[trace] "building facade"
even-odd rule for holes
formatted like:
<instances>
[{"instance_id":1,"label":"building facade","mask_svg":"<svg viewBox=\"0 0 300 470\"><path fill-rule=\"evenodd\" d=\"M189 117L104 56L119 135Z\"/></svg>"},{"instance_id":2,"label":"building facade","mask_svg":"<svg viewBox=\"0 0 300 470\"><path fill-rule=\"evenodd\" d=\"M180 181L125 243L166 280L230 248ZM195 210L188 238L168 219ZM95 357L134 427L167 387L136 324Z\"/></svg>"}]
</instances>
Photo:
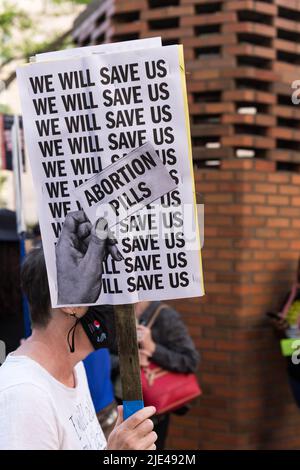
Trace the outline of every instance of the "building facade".
<instances>
[{"instance_id":1,"label":"building facade","mask_svg":"<svg viewBox=\"0 0 300 470\"><path fill-rule=\"evenodd\" d=\"M300 108L295 80L300 80L300 1L294 0L99 0L91 3L75 22L73 35L77 46L161 36L165 45L179 43L184 44L196 187L205 205L205 240L203 252L206 297L174 302L175 306L182 312L202 356L200 379L204 393L190 413L183 417L173 417L168 447L178 449L263 449L300 448L300 412L294 403L288 384L286 365L280 354L279 345L265 315L267 311L278 309L295 276L300 250Z\"/></svg>"}]
</instances>

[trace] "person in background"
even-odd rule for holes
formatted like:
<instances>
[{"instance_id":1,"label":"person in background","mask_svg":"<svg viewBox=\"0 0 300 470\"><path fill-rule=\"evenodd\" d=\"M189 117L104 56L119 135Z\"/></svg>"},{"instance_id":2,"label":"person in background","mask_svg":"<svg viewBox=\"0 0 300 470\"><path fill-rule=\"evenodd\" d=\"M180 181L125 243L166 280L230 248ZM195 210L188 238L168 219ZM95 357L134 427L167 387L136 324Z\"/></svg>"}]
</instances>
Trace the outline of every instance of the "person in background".
<instances>
[{"instance_id":1,"label":"person in background","mask_svg":"<svg viewBox=\"0 0 300 470\"><path fill-rule=\"evenodd\" d=\"M36 223L32 228L32 248L38 248L42 246L42 242L40 228L39 223Z\"/></svg>"},{"instance_id":2,"label":"person in background","mask_svg":"<svg viewBox=\"0 0 300 470\"><path fill-rule=\"evenodd\" d=\"M300 365L297 360L294 364L292 356L285 357L287 372L288 380L293 396L298 408L300 408ZM270 319L270 322L274 329L274 331L278 340L287 339L288 337L287 333L291 331L290 325L286 317L282 316L281 312L289 296L287 295L284 303L280 312L268 312L267 314ZM295 298L294 304L299 314L299 307L300 293L299 288L297 294ZM293 309L293 303L290 308Z\"/></svg>"},{"instance_id":3,"label":"person in background","mask_svg":"<svg viewBox=\"0 0 300 470\"><path fill-rule=\"evenodd\" d=\"M137 335L139 346L140 365L145 367L150 359L163 368L167 370L184 373L188 373L195 372L199 363L199 355L179 313L170 306L164 304L158 316L150 330L147 325L157 310L162 305L159 301L149 302L144 301L135 304L135 313L137 321ZM158 450L164 450L168 432L170 417L170 413L166 413L152 418L154 425L154 429L158 436L156 446ZM118 359L115 346L111 349L112 357L112 375L115 385L115 391L117 399L122 400L118 365ZM184 414L188 409L186 406L181 409L176 411L176 414Z\"/></svg>"},{"instance_id":4,"label":"person in background","mask_svg":"<svg viewBox=\"0 0 300 470\"><path fill-rule=\"evenodd\" d=\"M1 307L0 316L0 337L1 345L5 345L5 354L9 353L17 348L24 333L24 323L22 305L22 296L20 290L20 267L21 261L20 242L17 232L16 213L7 209L0 209L0 303ZM0 363L4 359L1 357Z\"/></svg>"},{"instance_id":5,"label":"person in background","mask_svg":"<svg viewBox=\"0 0 300 470\"><path fill-rule=\"evenodd\" d=\"M85 367L89 387L92 399L98 420L106 438L108 437L113 429L117 419L117 405L114 398L113 385L111 379L111 363L109 351L105 348L91 353L83 362Z\"/></svg>"}]
</instances>

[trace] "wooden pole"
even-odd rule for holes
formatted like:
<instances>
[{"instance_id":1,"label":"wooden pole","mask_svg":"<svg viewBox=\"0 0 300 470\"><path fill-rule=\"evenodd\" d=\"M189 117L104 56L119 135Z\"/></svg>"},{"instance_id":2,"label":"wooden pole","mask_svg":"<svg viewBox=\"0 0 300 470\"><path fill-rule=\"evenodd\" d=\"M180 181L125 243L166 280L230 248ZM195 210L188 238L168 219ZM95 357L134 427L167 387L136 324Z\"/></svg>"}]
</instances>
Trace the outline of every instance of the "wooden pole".
<instances>
[{"instance_id":1,"label":"wooden pole","mask_svg":"<svg viewBox=\"0 0 300 470\"><path fill-rule=\"evenodd\" d=\"M120 371L123 399L124 415L124 419L126 419L140 409L144 408L141 382L136 326L136 320L133 305L119 305L115 307L115 315L116 331L119 356Z\"/></svg>"}]
</instances>

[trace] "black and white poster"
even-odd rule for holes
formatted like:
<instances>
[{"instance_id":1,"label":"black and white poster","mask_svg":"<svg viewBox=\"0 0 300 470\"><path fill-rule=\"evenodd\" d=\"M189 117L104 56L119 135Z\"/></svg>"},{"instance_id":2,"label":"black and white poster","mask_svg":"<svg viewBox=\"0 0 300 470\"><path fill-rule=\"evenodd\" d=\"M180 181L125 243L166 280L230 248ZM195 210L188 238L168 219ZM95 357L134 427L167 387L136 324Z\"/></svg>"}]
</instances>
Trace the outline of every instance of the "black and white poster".
<instances>
[{"instance_id":1,"label":"black and white poster","mask_svg":"<svg viewBox=\"0 0 300 470\"><path fill-rule=\"evenodd\" d=\"M87 305L100 303L115 304L133 303L143 300L172 299L204 295L199 234L196 211L191 148L182 46L166 46L89 55L36 63L20 67L17 74L22 106L25 136L39 205L39 216L52 302L53 306L79 304ZM97 234L108 231L110 242L105 257L97 244Z\"/></svg>"}]
</instances>

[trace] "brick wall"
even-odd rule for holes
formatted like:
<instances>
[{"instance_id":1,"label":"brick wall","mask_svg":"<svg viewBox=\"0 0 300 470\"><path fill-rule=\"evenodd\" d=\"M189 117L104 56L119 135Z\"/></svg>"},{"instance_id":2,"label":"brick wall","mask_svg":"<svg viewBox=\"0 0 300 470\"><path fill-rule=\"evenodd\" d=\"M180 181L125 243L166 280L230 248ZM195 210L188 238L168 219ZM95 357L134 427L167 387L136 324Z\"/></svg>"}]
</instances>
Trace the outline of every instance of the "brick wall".
<instances>
[{"instance_id":1,"label":"brick wall","mask_svg":"<svg viewBox=\"0 0 300 470\"><path fill-rule=\"evenodd\" d=\"M193 159L204 166L227 158L248 156L292 164L300 163L299 145L300 141L300 108L292 104L291 97L291 83L300 77L300 5L298 1L274 0L94 0L75 23L73 33L74 42L80 46L150 37L161 36L164 44L183 44L186 68L193 149Z\"/></svg>"},{"instance_id":2,"label":"brick wall","mask_svg":"<svg viewBox=\"0 0 300 470\"><path fill-rule=\"evenodd\" d=\"M287 382L285 363L279 352L279 344L265 316L266 311L277 309L293 279L300 250L300 175L289 172L276 171L275 163L262 160L228 160L222 162L222 169L206 170L195 170L197 191L202 194L205 205L205 239L203 253L203 261L206 296L201 299L193 299L175 302L176 307L183 312L191 333L202 356L200 379L203 389L203 396L186 417L173 417L169 443L170 448L229 449L257 449L300 448L300 412L294 404Z\"/></svg>"}]
</instances>

